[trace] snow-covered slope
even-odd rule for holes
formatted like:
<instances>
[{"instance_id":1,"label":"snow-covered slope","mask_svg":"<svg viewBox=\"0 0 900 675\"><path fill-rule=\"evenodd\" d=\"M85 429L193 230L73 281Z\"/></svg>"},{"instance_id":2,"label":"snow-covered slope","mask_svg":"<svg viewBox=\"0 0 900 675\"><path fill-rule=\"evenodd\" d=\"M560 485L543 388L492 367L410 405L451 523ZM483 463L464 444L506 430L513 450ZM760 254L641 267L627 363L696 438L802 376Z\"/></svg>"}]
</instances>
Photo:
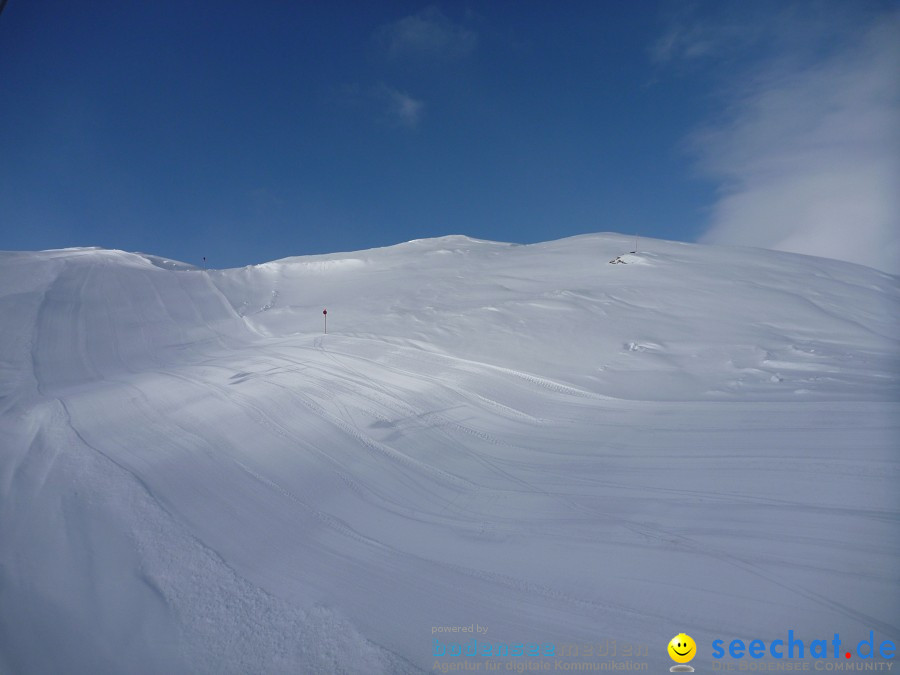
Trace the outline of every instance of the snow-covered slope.
<instances>
[{"instance_id":1,"label":"snow-covered slope","mask_svg":"<svg viewBox=\"0 0 900 675\"><path fill-rule=\"evenodd\" d=\"M637 253L618 235L587 235L527 247L448 236L355 253L300 257L240 269L208 271L152 256L90 248L0 255L0 672L413 672L433 668L433 638L462 641L469 635L433 633L434 627L480 625L489 630L480 640L509 643L644 645L651 670L669 666L665 645L675 633L688 632L700 646L694 665L709 671L713 638L783 638L788 628L816 638L840 632L855 643L869 632L900 639L898 452L898 279L853 264L753 249L730 249L645 240Z\"/></svg>"}]
</instances>

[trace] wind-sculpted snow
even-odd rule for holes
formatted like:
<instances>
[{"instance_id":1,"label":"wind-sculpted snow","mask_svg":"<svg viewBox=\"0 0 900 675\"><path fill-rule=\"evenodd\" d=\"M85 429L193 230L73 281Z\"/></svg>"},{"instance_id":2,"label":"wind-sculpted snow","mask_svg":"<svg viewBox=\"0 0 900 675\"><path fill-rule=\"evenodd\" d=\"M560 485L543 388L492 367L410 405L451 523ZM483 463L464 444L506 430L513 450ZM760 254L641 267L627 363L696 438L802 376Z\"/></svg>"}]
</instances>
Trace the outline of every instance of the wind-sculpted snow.
<instances>
[{"instance_id":1,"label":"wind-sculpted snow","mask_svg":"<svg viewBox=\"0 0 900 675\"><path fill-rule=\"evenodd\" d=\"M690 633L705 650L692 664L708 672L712 637L856 634L900 638L897 555L900 551L897 326L900 292L896 278L852 264L780 253L646 241L632 254L629 237L590 235L525 247L450 236L368 251L292 258L240 269L207 271L158 257L90 248L0 255L0 672L389 673L432 670L433 627L481 625L496 642L648 644L651 669L669 667L664 645L678 632Z\"/></svg>"}]
</instances>

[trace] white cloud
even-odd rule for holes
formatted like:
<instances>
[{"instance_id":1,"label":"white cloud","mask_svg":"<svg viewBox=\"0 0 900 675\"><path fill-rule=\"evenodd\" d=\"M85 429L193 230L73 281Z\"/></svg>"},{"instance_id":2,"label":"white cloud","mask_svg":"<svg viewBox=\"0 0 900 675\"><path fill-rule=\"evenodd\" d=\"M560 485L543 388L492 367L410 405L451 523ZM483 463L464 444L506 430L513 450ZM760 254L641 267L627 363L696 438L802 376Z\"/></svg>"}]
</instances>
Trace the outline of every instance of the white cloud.
<instances>
[{"instance_id":1,"label":"white cloud","mask_svg":"<svg viewBox=\"0 0 900 675\"><path fill-rule=\"evenodd\" d=\"M723 118L695 134L690 141L702 171L720 184L719 198L711 209L711 223L702 241L755 246L848 260L900 274L900 12L880 13L863 28L851 25L845 32L853 38L842 42L826 56L813 60L783 45L764 61L746 81L731 86L728 109ZM684 47L675 38L658 46L658 58L670 58Z\"/></svg>"},{"instance_id":2,"label":"white cloud","mask_svg":"<svg viewBox=\"0 0 900 675\"><path fill-rule=\"evenodd\" d=\"M460 25L455 24L436 7L432 6L386 25L376 32L376 40L390 60L455 60L469 55L475 48L477 41L476 33Z\"/></svg>"}]
</instances>

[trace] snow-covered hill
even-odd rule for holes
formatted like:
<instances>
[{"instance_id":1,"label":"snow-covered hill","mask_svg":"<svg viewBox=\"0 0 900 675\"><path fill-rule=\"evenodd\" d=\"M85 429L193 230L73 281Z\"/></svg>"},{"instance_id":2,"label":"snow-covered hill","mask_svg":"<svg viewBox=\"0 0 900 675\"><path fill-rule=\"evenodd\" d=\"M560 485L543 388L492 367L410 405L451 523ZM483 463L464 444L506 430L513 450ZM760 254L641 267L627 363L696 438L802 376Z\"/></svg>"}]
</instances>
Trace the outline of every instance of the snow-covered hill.
<instances>
[{"instance_id":1,"label":"snow-covered hill","mask_svg":"<svg viewBox=\"0 0 900 675\"><path fill-rule=\"evenodd\" d=\"M440 627L479 625L481 642L590 645L646 646L651 671L669 667L665 644L679 631L698 641L697 668L710 671L712 639L783 638L788 628L813 639L839 632L854 644L870 632L900 640L900 517L898 437L899 279L850 263L765 251L644 240L636 253L630 237L587 235L525 247L453 236L352 253L289 258L246 268L208 271L150 255L91 249L0 254L0 672L152 673L413 672L460 659L434 656L434 640L465 642L469 634L435 632Z\"/></svg>"}]
</instances>

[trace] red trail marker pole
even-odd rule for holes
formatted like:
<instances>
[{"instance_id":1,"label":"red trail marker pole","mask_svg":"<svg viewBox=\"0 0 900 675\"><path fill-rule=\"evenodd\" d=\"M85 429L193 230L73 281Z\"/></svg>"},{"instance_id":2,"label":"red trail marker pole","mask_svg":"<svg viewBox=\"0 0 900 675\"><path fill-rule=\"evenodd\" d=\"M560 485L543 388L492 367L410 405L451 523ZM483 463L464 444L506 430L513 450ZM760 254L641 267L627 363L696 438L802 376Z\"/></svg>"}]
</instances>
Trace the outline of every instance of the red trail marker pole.
<instances>
[{"instance_id":1,"label":"red trail marker pole","mask_svg":"<svg viewBox=\"0 0 900 675\"><path fill-rule=\"evenodd\" d=\"M325 330L324 331L326 335L327 333L327 309L323 309L324 322L324 326Z\"/></svg>"}]
</instances>

